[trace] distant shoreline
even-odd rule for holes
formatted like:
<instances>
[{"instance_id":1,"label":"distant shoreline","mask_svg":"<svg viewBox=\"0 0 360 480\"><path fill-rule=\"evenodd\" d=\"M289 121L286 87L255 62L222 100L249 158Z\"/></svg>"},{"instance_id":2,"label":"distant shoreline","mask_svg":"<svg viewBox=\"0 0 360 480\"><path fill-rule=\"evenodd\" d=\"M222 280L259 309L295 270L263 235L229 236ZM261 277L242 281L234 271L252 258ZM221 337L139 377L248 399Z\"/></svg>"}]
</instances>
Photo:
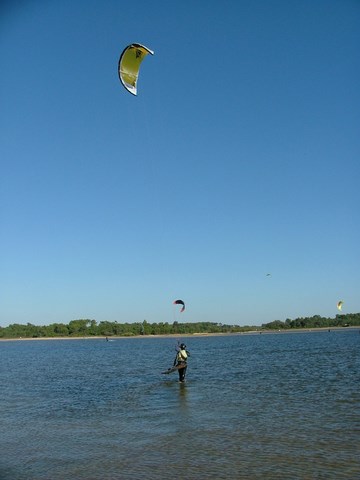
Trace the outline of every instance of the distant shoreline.
<instances>
[{"instance_id":1,"label":"distant shoreline","mask_svg":"<svg viewBox=\"0 0 360 480\"><path fill-rule=\"evenodd\" d=\"M348 330L360 330L360 326L350 326L348 327L329 327L307 328L286 329L276 330L253 330L245 332L205 333L170 334L144 335L120 336L108 336L108 340L135 339L166 338L181 338L221 336L235 336L280 334L295 333L318 332L326 332ZM0 342L13 341L39 341L46 340L44 341L59 340L102 340L106 341L107 336L79 336L75 337L67 336L61 337L36 337L0 338Z\"/></svg>"}]
</instances>

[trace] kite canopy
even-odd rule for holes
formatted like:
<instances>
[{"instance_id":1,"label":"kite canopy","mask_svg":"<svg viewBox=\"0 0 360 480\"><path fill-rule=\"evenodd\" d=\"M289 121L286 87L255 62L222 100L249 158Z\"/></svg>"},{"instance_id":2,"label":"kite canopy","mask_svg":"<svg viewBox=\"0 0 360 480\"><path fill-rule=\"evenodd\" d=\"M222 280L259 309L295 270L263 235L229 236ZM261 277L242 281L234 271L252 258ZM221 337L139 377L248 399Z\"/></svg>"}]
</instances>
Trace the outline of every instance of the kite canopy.
<instances>
[{"instance_id":1,"label":"kite canopy","mask_svg":"<svg viewBox=\"0 0 360 480\"><path fill-rule=\"evenodd\" d=\"M118 65L118 70L119 78L124 87L132 94L137 96L137 82L139 73L140 65L144 58L149 54L153 55L155 53L146 47L140 44L135 43L126 47L123 51L120 57Z\"/></svg>"},{"instance_id":2,"label":"kite canopy","mask_svg":"<svg viewBox=\"0 0 360 480\"><path fill-rule=\"evenodd\" d=\"M343 301L339 301L337 304L338 311L339 309L341 311L342 310L342 306L344 302Z\"/></svg>"},{"instance_id":3,"label":"kite canopy","mask_svg":"<svg viewBox=\"0 0 360 480\"><path fill-rule=\"evenodd\" d=\"M181 300L176 300L172 303L175 305L175 304L182 305L182 307L180 311L181 312L183 312L185 309L185 303Z\"/></svg>"}]
</instances>

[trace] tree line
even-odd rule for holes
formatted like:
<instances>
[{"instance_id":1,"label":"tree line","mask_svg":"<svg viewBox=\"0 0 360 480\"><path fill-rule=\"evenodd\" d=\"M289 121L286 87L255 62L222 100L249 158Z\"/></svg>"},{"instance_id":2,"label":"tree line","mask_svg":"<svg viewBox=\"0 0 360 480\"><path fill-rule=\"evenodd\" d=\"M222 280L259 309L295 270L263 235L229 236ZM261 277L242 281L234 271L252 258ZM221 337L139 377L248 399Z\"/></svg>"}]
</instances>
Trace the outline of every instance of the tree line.
<instances>
[{"instance_id":1,"label":"tree line","mask_svg":"<svg viewBox=\"0 0 360 480\"><path fill-rule=\"evenodd\" d=\"M360 313L355 313L351 314L339 314L334 317L336 318L323 317L319 315L315 315L311 317L304 317L297 318L293 320L289 319L286 319L285 322L278 320L273 321L269 323L262 325L262 328L269 329L288 329L311 328L341 327L353 327L360 326Z\"/></svg>"},{"instance_id":2,"label":"tree line","mask_svg":"<svg viewBox=\"0 0 360 480\"><path fill-rule=\"evenodd\" d=\"M38 326L30 323L24 324L12 324L6 327L0 327L0 338L28 338L61 337L121 336L128 337L142 335L196 334L217 333L242 333L252 331L282 330L339 327L355 327L360 326L360 313L338 315L334 318L322 317L318 314L311 317L303 317L292 320L287 318L284 322L277 320L257 326L250 326L228 325L220 323L208 322L186 323L172 322L148 323L147 321L131 323L122 323L106 321L97 322L96 320L84 319L72 320L68 324L60 323L55 323L45 326Z\"/></svg>"}]
</instances>

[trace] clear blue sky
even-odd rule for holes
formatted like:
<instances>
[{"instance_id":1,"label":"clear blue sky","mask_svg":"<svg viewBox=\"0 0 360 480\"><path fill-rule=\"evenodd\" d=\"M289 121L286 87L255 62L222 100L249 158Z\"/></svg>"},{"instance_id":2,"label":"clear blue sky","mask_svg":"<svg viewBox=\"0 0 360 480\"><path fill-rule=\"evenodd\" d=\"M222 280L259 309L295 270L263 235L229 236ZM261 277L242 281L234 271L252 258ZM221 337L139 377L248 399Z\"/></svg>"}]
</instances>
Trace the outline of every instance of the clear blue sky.
<instances>
[{"instance_id":1,"label":"clear blue sky","mask_svg":"<svg viewBox=\"0 0 360 480\"><path fill-rule=\"evenodd\" d=\"M48 324L82 318L127 322L201 321L257 325L274 320L315 315L335 317L337 300L344 300L343 312L360 312L360 55L360 2L355 0L243 0L36 1L1 2L0 11L0 326L17 323ZM134 41L155 51L141 66L137 98L129 94L118 81L117 62L123 48ZM188 307L180 317L174 313L172 300L182 298Z\"/></svg>"}]
</instances>

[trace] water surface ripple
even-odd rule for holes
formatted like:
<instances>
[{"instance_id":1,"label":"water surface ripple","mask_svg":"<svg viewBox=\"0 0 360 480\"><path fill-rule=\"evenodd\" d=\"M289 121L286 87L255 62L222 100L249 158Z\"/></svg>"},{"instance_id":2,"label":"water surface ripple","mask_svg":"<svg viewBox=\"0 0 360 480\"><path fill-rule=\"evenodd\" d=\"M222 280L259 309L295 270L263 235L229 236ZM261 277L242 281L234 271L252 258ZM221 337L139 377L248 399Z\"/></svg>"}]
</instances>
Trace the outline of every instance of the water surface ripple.
<instances>
[{"instance_id":1,"label":"water surface ripple","mask_svg":"<svg viewBox=\"0 0 360 480\"><path fill-rule=\"evenodd\" d=\"M186 342L191 354L186 385L179 384L175 373L167 376L160 373L172 364L176 342L173 338L152 338L101 340L69 340L0 342L1 417L0 462L0 480L95 480L178 479L196 480L273 479L360 479L360 337L358 329L343 331L204 337L189 337Z\"/></svg>"}]
</instances>

